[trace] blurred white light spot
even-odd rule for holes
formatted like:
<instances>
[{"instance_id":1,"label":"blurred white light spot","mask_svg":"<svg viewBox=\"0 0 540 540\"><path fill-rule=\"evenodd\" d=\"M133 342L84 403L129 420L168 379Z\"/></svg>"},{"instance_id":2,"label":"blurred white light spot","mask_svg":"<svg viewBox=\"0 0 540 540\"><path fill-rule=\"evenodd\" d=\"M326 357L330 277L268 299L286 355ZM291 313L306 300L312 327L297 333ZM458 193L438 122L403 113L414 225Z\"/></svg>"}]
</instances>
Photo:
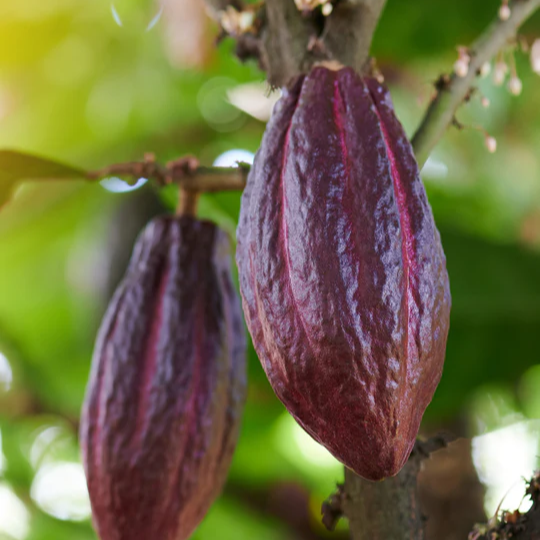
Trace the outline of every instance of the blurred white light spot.
<instances>
[{"instance_id":1,"label":"blurred white light spot","mask_svg":"<svg viewBox=\"0 0 540 540\"><path fill-rule=\"evenodd\" d=\"M9 391L11 387L13 378L12 370L9 362L6 356L0 351L0 391Z\"/></svg>"},{"instance_id":2,"label":"blurred white light spot","mask_svg":"<svg viewBox=\"0 0 540 540\"><path fill-rule=\"evenodd\" d=\"M31 496L38 506L45 512L61 520L80 521L86 519L90 516L91 510L85 477L82 465L69 462L56 462L43 465L37 473L31 487Z\"/></svg>"},{"instance_id":3,"label":"blurred white light spot","mask_svg":"<svg viewBox=\"0 0 540 540\"><path fill-rule=\"evenodd\" d=\"M540 74L540 37L534 41L534 42L531 48L531 62L532 68L535 73Z\"/></svg>"},{"instance_id":4,"label":"blurred white light spot","mask_svg":"<svg viewBox=\"0 0 540 540\"><path fill-rule=\"evenodd\" d=\"M316 466L329 467L333 467L336 462L335 458L322 446L313 439L299 426L295 423L295 428L293 434L294 440L296 443L300 452L306 460Z\"/></svg>"},{"instance_id":5,"label":"blurred white light spot","mask_svg":"<svg viewBox=\"0 0 540 540\"><path fill-rule=\"evenodd\" d=\"M6 484L0 482L0 537L7 536L16 540L22 540L29 534L29 524L30 516L28 511L23 503Z\"/></svg>"},{"instance_id":6,"label":"blurred white light spot","mask_svg":"<svg viewBox=\"0 0 540 540\"><path fill-rule=\"evenodd\" d=\"M253 117L264 122L268 121L275 105L281 95L281 90L270 91L267 83L250 83L237 86L227 91L228 100L234 106Z\"/></svg>"},{"instance_id":7,"label":"blurred white light spot","mask_svg":"<svg viewBox=\"0 0 540 540\"><path fill-rule=\"evenodd\" d=\"M197 96L197 103L202 115L209 125L218 131L225 132L238 129L243 121L241 113L237 108L231 105L227 96L227 92L236 84L234 80L224 77L214 77L208 81L201 87Z\"/></svg>"},{"instance_id":8,"label":"blurred white light spot","mask_svg":"<svg viewBox=\"0 0 540 540\"><path fill-rule=\"evenodd\" d=\"M2 433L0 429L0 475L4 472L6 464L5 456L3 455L2 448Z\"/></svg>"},{"instance_id":9,"label":"blurred white light spot","mask_svg":"<svg viewBox=\"0 0 540 540\"><path fill-rule=\"evenodd\" d=\"M148 180L145 178L140 178L136 183L132 185L119 178L115 177L111 177L103 180L100 183L107 191L115 193L123 193L135 191L147 183Z\"/></svg>"},{"instance_id":10,"label":"blurred white light spot","mask_svg":"<svg viewBox=\"0 0 540 540\"><path fill-rule=\"evenodd\" d=\"M51 458L53 449L60 442L70 436L65 430L58 426L48 426L44 429L40 430L35 438L30 450L30 461L35 470L41 464Z\"/></svg>"},{"instance_id":11,"label":"blurred white light spot","mask_svg":"<svg viewBox=\"0 0 540 540\"><path fill-rule=\"evenodd\" d=\"M333 469L337 472L341 470L341 466L337 460L327 450L308 435L296 422L288 413L284 413L278 422L278 426L277 439L282 451L292 462L301 467L312 471L314 467L320 468Z\"/></svg>"},{"instance_id":12,"label":"blurred white light spot","mask_svg":"<svg viewBox=\"0 0 540 540\"><path fill-rule=\"evenodd\" d=\"M158 23L160 20L162 16L163 12L163 7L161 7L159 11L152 19L149 23L146 29L147 32L151 31Z\"/></svg>"},{"instance_id":13,"label":"blurred white light spot","mask_svg":"<svg viewBox=\"0 0 540 540\"><path fill-rule=\"evenodd\" d=\"M246 150L238 149L234 149L225 152L216 158L212 166L219 167L235 167L238 162L245 163L252 165L254 160L254 154Z\"/></svg>"},{"instance_id":14,"label":"blurred white light spot","mask_svg":"<svg viewBox=\"0 0 540 540\"><path fill-rule=\"evenodd\" d=\"M526 511L531 503L527 498L520 507L525 489L525 479L531 477L537 465L537 457L538 439L540 432L540 421L523 421L506 427L474 438L472 451L474 464L480 479L486 485L485 508L488 516L493 516L504 497L503 509L514 510L518 508L522 511Z\"/></svg>"},{"instance_id":15,"label":"blurred white light spot","mask_svg":"<svg viewBox=\"0 0 540 540\"><path fill-rule=\"evenodd\" d=\"M437 180L444 179L448 176L448 168L446 164L439 160L430 156L422 169L422 176L428 178Z\"/></svg>"},{"instance_id":16,"label":"blurred white light spot","mask_svg":"<svg viewBox=\"0 0 540 540\"><path fill-rule=\"evenodd\" d=\"M119 14L114 4L111 4L111 12L114 20L118 26L122 27L123 25L123 23Z\"/></svg>"}]
</instances>

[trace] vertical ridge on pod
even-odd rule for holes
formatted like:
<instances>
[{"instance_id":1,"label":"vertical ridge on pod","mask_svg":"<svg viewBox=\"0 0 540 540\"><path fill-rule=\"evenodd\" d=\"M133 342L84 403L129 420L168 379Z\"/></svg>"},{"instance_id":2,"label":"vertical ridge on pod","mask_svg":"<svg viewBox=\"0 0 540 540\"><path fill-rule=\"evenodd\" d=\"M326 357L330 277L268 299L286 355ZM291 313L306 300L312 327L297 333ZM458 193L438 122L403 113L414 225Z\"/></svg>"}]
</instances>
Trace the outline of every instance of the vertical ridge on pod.
<instances>
[{"instance_id":1,"label":"vertical ridge on pod","mask_svg":"<svg viewBox=\"0 0 540 540\"><path fill-rule=\"evenodd\" d=\"M253 244L251 242L251 230L255 231L263 217L263 213L268 214L268 218L274 220L282 210L278 202L279 184L272 182L271 186L262 184L248 184L242 196L242 200L253 199L254 210L251 214L244 213L240 215L239 230L243 233L237 235L237 256L240 252L249 266L253 268L253 272L239 273L241 287L246 293L242 298L244 311L253 310L253 316L257 310L256 306L261 301L254 293L248 300L247 291L255 291L257 287L256 276L262 276L258 279L266 279L267 273L273 270L263 261L255 261ZM283 126L286 117L291 120L300 98L304 76L299 76L289 88L284 90L282 97L275 107L269 125L273 125L272 136L266 139L266 145L260 147L257 153L260 157L254 164L252 170L258 167L259 162L264 164L265 169L261 174L270 175L274 178L281 174L281 169L275 166L276 162L283 164L283 151L285 136ZM250 333L262 336L272 330L265 318L246 317L246 321L248 325L252 322L258 321L251 326ZM275 250L280 240L279 231L273 231L273 235L263 239L263 243ZM286 366L277 362L271 368L279 371L282 379L287 379L288 375ZM268 198L273 201L273 205L265 205L258 210L257 201L263 202ZM265 363L265 358L261 352L259 358ZM266 190L269 186L271 191ZM270 365L266 364L269 370Z\"/></svg>"},{"instance_id":2,"label":"vertical ridge on pod","mask_svg":"<svg viewBox=\"0 0 540 540\"><path fill-rule=\"evenodd\" d=\"M411 268L414 264L414 239L411 227L402 180L397 162L396 156L392 147L391 140L387 129L377 107L377 100L373 90L369 89L374 105L374 110L377 116L389 164L394 191L394 198L398 211L402 249L403 271L403 279L405 291L403 297L403 311L405 320L404 347L408 358L417 353L411 349L409 323L411 319ZM400 375L403 380L407 380L407 366L408 362L402 362L400 366ZM403 392L407 387L402 385Z\"/></svg>"},{"instance_id":3,"label":"vertical ridge on pod","mask_svg":"<svg viewBox=\"0 0 540 540\"><path fill-rule=\"evenodd\" d=\"M133 444L141 444L144 437L144 433L148 426L147 412L149 403L148 402L154 381L152 375L154 374L157 361L159 341L159 337L160 328L163 322L163 304L164 294L168 279L169 269L165 269L159 279L156 298L151 310L152 314L150 324L150 328L146 336L146 340L144 353L142 357L143 364L141 372L139 394L141 398L137 405L137 411L136 430L133 436Z\"/></svg>"},{"instance_id":4,"label":"vertical ridge on pod","mask_svg":"<svg viewBox=\"0 0 540 540\"><path fill-rule=\"evenodd\" d=\"M293 126L294 112L285 131L281 162L279 183L280 197L280 212L281 216L280 221L280 231L279 236L281 243L281 248L286 270L286 275L290 277L291 273L291 257L290 257L286 216L287 210L287 204L285 195L284 178L289 151L289 144L292 127ZM302 316L298 309L298 302L295 295L295 291L290 278L288 285L289 285L291 294L292 306L298 314L300 322L305 328ZM305 332L306 337L309 341L308 333Z\"/></svg>"}]
</instances>

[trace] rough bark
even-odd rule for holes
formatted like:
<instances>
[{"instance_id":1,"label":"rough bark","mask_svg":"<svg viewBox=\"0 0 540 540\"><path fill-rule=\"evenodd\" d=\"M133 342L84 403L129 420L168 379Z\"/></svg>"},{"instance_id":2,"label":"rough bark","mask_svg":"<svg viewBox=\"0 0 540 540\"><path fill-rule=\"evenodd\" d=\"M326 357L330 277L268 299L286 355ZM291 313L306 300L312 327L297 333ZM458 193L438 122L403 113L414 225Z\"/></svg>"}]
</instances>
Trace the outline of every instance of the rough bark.
<instances>
[{"instance_id":1,"label":"rough bark","mask_svg":"<svg viewBox=\"0 0 540 540\"><path fill-rule=\"evenodd\" d=\"M326 23L323 36L323 41L331 57L337 59L343 64L353 67L359 72L365 71L368 61L372 38L387 0L369 0L355 1L351 0L337 4Z\"/></svg>"},{"instance_id":2,"label":"rough bark","mask_svg":"<svg viewBox=\"0 0 540 540\"><path fill-rule=\"evenodd\" d=\"M345 471L345 495L343 505L343 510L349 521L352 540L424 540L423 527L423 520L418 501L416 489L416 478L420 469L420 460L412 458L397 476L378 482L370 482L359 477L347 469Z\"/></svg>"}]
</instances>

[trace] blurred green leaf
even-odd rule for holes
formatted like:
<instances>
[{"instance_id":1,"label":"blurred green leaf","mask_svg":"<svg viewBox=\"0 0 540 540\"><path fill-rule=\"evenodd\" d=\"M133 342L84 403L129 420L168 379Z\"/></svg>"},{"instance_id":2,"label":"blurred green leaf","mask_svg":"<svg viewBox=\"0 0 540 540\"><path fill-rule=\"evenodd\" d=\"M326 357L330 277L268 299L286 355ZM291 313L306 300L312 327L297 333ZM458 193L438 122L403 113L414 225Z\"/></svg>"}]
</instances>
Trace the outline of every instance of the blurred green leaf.
<instances>
[{"instance_id":1,"label":"blurred green leaf","mask_svg":"<svg viewBox=\"0 0 540 540\"><path fill-rule=\"evenodd\" d=\"M26 153L9 150L0 150L0 181L17 181L73 179L85 179L87 173L83 170L55 161Z\"/></svg>"},{"instance_id":2,"label":"blurred green leaf","mask_svg":"<svg viewBox=\"0 0 540 540\"><path fill-rule=\"evenodd\" d=\"M18 182L25 181L48 180L79 179L86 179L86 172L80 169L51 160L30 154L9 150L0 150L0 209L10 198L14 187Z\"/></svg>"},{"instance_id":3,"label":"blurred green leaf","mask_svg":"<svg viewBox=\"0 0 540 540\"><path fill-rule=\"evenodd\" d=\"M531 418L540 418L540 392L537 391L540 387L540 363L530 368L523 376L519 388L519 399L526 414Z\"/></svg>"},{"instance_id":4,"label":"blurred green leaf","mask_svg":"<svg viewBox=\"0 0 540 540\"><path fill-rule=\"evenodd\" d=\"M540 360L538 352L538 336L540 332L540 253L515 245L499 244L446 228L441 228L441 235L446 255L453 302L450 329L443 376L432 403L426 412L429 418L453 417L467 405L472 392L481 385L493 382L515 383L525 371Z\"/></svg>"},{"instance_id":5,"label":"blurred green leaf","mask_svg":"<svg viewBox=\"0 0 540 540\"><path fill-rule=\"evenodd\" d=\"M15 182L13 181L8 181L1 185L0 186L0 209L11 197L11 196Z\"/></svg>"},{"instance_id":6,"label":"blurred green leaf","mask_svg":"<svg viewBox=\"0 0 540 540\"><path fill-rule=\"evenodd\" d=\"M287 533L284 526L274 520L253 513L248 511L235 501L223 497L214 505L192 538L198 540L210 538L222 540L251 540L255 538L259 540L285 540L292 539L291 535Z\"/></svg>"}]
</instances>

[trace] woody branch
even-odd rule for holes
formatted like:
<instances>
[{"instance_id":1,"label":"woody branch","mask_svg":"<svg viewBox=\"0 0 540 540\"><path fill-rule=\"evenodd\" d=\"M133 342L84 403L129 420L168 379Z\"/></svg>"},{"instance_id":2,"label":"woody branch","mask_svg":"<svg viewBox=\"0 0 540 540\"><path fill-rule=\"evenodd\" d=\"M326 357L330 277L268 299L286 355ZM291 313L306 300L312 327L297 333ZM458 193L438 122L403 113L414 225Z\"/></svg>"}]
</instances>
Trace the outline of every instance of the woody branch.
<instances>
[{"instance_id":1,"label":"woody branch","mask_svg":"<svg viewBox=\"0 0 540 540\"><path fill-rule=\"evenodd\" d=\"M457 110L464 101L472 88L483 64L491 60L497 53L514 40L519 29L522 25L540 6L540 0L516 0L509 4L511 16L506 20L496 19L491 25L475 42L469 50L470 62L468 72L464 77L460 77L455 74L449 77L446 83L442 84L423 117L417 130L412 139L412 143L419 165L422 166L437 143L453 120Z\"/></svg>"}]
</instances>

